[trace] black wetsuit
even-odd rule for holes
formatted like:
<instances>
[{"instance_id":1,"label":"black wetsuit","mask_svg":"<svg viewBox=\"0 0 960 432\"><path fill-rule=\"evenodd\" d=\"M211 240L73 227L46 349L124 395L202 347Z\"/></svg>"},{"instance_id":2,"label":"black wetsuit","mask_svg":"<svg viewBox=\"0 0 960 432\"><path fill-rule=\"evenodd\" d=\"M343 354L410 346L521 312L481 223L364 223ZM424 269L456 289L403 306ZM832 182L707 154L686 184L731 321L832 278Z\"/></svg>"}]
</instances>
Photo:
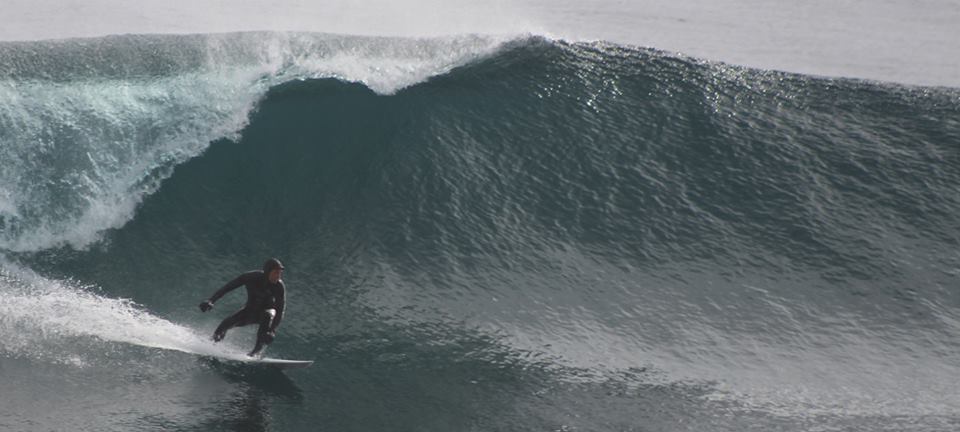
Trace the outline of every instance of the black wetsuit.
<instances>
[{"instance_id":1,"label":"black wetsuit","mask_svg":"<svg viewBox=\"0 0 960 432\"><path fill-rule=\"evenodd\" d=\"M259 324L257 345L253 352L258 352L264 343L269 343L268 339L264 337L268 332L274 332L282 321L285 304L285 288L282 280L272 284L264 271L250 271L239 276L226 284L212 295L209 300L212 304L229 292L241 286L245 286L247 290L247 300L245 305L242 309L223 320L216 330L215 335L215 340L221 339L228 329L238 326L243 326L251 324Z\"/></svg>"}]
</instances>

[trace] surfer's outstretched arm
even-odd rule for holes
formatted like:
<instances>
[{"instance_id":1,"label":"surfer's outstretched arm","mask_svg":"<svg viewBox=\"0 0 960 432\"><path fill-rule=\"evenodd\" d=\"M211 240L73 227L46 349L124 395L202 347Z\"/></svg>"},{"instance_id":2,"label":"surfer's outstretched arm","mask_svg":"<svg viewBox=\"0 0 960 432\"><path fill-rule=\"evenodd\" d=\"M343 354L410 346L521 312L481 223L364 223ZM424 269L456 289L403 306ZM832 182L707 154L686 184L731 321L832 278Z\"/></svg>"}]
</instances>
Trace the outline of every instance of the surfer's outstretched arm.
<instances>
[{"instance_id":1,"label":"surfer's outstretched arm","mask_svg":"<svg viewBox=\"0 0 960 432\"><path fill-rule=\"evenodd\" d=\"M228 282L214 293L211 297L200 304L200 309L204 312L212 308L213 304L227 293L239 287L248 283L253 278L258 276L259 272L253 271L242 274L236 278Z\"/></svg>"}]
</instances>

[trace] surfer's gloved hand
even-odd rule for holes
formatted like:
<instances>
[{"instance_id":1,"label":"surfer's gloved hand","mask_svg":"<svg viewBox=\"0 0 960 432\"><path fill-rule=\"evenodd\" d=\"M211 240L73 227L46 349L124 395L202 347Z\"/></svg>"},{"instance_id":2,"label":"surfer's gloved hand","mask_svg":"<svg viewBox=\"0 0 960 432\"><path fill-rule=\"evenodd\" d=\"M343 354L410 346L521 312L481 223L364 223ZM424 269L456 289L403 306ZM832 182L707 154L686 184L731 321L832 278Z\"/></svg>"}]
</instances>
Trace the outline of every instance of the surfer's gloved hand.
<instances>
[{"instance_id":1,"label":"surfer's gloved hand","mask_svg":"<svg viewBox=\"0 0 960 432\"><path fill-rule=\"evenodd\" d=\"M206 312L212 309L213 308L213 304L210 300L206 300L199 305L199 307L202 312Z\"/></svg>"}]
</instances>

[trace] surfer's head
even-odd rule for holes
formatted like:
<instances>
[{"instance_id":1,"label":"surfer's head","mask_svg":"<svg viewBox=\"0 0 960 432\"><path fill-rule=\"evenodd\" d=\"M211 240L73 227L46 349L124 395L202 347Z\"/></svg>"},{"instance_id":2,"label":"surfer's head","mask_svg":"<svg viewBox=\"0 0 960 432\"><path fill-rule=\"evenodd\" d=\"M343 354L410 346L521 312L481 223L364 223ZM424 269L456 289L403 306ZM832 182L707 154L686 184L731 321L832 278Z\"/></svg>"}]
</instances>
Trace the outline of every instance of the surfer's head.
<instances>
[{"instance_id":1,"label":"surfer's head","mask_svg":"<svg viewBox=\"0 0 960 432\"><path fill-rule=\"evenodd\" d=\"M270 258L264 263L263 267L263 271L267 276L271 283L275 283L281 279L282 271L284 270L284 266L282 264L278 259L274 258Z\"/></svg>"}]
</instances>

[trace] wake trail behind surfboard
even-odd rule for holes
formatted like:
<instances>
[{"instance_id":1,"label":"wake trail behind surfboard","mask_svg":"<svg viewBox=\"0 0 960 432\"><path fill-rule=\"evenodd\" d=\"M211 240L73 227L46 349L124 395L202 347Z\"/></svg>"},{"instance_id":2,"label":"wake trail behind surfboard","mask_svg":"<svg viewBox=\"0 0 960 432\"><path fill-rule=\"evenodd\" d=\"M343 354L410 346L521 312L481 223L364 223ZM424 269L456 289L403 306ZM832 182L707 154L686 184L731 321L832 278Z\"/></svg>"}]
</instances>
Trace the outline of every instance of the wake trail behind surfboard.
<instances>
[{"instance_id":1,"label":"wake trail behind surfboard","mask_svg":"<svg viewBox=\"0 0 960 432\"><path fill-rule=\"evenodd\" d=\"M249 360L244 349L225 342L214 344L209 336L189 327L155 316L130 300L103 297L94 293L95 287L81 285L75 282L49 279L9 263L0 262L0 332L6 336L0 339L0 353L14 356L72 362L84 345L97 340L121 343L241 361Z\"/></svg>"}]
</instances>

